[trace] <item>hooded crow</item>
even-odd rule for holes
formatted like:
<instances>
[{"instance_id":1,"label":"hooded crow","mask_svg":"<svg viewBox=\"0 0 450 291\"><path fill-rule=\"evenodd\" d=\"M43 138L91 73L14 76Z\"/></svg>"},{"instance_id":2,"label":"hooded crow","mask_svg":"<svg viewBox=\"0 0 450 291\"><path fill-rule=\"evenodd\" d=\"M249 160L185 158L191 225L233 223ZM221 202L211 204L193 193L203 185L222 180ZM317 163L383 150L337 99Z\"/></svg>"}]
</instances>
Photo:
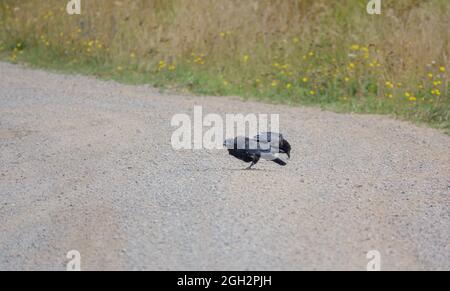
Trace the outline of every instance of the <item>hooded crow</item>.
<instances>
[{"instance_id":1,"label":"hooded crow","mask_svg":"<svg viewBox=\"0 0 450 291\"><path fill-rule=\"evenodd\" d=\"M270 143L263 142L259 142L255 139L251 139L246 137L238 137L233 139L229 139L224 142L224 146L228 149L229 154L234 157L247 163L251 163L251 165L246 169L249 170L260 161L261 158L265 160L272 161L276 163L281 166L285 166L288 164L276 156L279 152L277 148L272 147Z\"/></svg>"},{"instance_id":2,"label":"hooded crow","mask_svg":"<svg viewBox=\"0 0 450 291\"><path fill-rule=\"evenodd\" d=\"M278 148L279 153L286 154L290 160L291 144L285 139L283 135L279 133L267 132L266 133L262 133L253 138L257 141L257 142L262 144L267 143L275 150L277 150Z\"/></svg>"}]
</instances>

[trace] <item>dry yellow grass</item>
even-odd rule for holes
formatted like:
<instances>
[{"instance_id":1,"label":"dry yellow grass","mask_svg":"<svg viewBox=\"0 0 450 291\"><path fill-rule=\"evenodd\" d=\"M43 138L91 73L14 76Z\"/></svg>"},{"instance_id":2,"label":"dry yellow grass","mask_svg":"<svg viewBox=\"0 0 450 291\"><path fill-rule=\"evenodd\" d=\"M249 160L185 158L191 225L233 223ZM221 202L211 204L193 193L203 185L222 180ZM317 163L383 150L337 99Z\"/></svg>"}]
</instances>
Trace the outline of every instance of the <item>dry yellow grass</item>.
<instances>
[{"instance_id":1,"label":"dry yellow grass","mask_svg":"<svg viewBox=\"0 0 450 291\"><path fill-rule=\"evenodd\" d=\"M280 101L327 104L340 104L338 108L359 111L392 113L412 119L423 120L449 127L449 90L448 77L450 45L450 2L446 0L408 0L384 1L382 16L371 16L366 13L365 1L353 0L342 1L312 0L176 0L121 1L99 0L83 1L82 16L68 16L65 11L66 1L52 0L41 1L21 0L4 0L0 5L0 49L11 51L10 56L12 60L20 58L20 53L35 50L74 64L88 63L95 66L108 66L118 74L133 71L180 83L201 92L211 93L267 96Z\"/></svg>"}]
</instances>

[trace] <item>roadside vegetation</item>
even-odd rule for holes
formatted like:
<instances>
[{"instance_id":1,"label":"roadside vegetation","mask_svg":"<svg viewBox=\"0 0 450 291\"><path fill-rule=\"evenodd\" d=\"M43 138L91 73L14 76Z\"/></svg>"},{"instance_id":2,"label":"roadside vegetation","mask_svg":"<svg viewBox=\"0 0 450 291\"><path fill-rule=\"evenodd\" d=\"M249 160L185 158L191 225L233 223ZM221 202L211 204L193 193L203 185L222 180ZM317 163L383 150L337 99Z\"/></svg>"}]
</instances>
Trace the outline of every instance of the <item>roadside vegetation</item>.
<instances>
[{"instance_id":1,"label":"roadside vegetation","mask_svg":"<svg viewBox=\"0 0 450 291\"><path fill-rule=\"evenodd\" d=\"M450 0L407 0L383 1L382 15L367 15L366 1L356 0L339 1L315 0L152 0L145 1L125 0L98 0L82 1L82 16L68 16L65 10L66 1L2 0L0 4L0 56L12 62L25 62L41 67L95 75L128 83L144 83L185 92L213 95L235 95L271 102L320 106L324 108L341 112L376 113L387 114L415 122L424 122L450 133L450 90L449 81L450 59Z\"/></svg>"}]
</instances>

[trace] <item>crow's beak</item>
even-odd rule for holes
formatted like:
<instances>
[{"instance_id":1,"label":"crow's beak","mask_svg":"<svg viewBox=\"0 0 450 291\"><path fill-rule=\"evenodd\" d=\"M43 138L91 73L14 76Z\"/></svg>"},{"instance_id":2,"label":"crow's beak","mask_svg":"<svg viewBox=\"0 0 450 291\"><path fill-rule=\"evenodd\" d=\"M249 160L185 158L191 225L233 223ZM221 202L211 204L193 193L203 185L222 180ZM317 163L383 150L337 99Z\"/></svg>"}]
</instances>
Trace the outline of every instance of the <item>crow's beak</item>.
<instances>
[{"instance_id":1,"label":"crow's beak","mask_svg":"<svg viewBox=\"0 0 450 291\"><path fill-rule=\"evenodd\" d=\"M290 152L285 153L287 154L289 161L291 158Z\"/></svg>"}]
</instances>

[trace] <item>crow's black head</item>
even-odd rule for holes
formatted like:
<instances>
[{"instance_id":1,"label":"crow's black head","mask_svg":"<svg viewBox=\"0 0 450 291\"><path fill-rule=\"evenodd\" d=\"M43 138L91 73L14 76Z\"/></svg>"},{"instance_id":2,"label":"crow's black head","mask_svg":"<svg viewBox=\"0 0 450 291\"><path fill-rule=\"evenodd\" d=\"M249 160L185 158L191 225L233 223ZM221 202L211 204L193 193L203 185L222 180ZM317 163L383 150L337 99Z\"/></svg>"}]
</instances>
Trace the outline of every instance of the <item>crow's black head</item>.
<instances>
[{"instance_id":1,"label":"crow's black head","mask_svg":"<svg viewBox=\"0 0 450 291\"><path fill-rule=\"evenodd\" d=\"M284 140L283 140L280 146L280 151L281 153L285 153L289 158L290 160L291 156L290 154L291 150L291 146L288 141Z\"/></svg>"}]
</instances>

